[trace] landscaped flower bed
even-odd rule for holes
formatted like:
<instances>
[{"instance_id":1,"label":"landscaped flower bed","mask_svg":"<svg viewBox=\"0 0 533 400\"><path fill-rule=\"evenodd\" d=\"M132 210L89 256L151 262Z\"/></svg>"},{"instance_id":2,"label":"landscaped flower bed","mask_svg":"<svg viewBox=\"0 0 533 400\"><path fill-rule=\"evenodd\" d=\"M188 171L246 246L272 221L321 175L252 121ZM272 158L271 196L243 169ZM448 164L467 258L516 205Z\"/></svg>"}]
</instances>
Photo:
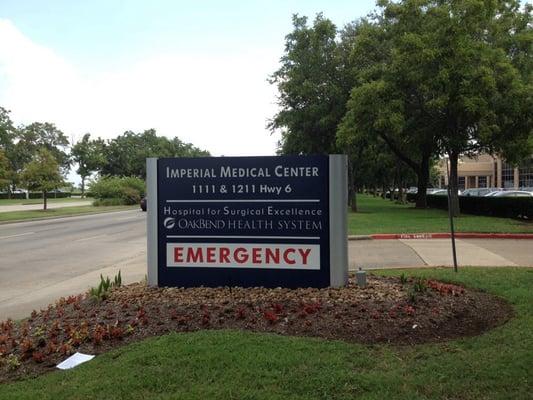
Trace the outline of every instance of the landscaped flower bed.
<instances>
[{"instance_id":1,"label":"landscaped flower bed","mask_svg":"<svg viewBox=\"0 0 533 400\"><path fill-rule=\"evenodd\" d=\"M174 331L184 332L205 329L239 329L302 336L311 336L365 343L415 344L478 334L504 322L512 315L512 308L503 300L488 294L433 280L416 280L404 277L398 278L369 276L367 288L358 288L352 279L347 287L319 289L211 288L150 288L143 284L134 284L112 290L105 300L97 300L89 295L63 298L43 311L34 311L28 319L19 323L7 320L0 323L0 382L46 372L75 351L97 354L118 346L147 337Z\"/></svg>"}]
</instances>

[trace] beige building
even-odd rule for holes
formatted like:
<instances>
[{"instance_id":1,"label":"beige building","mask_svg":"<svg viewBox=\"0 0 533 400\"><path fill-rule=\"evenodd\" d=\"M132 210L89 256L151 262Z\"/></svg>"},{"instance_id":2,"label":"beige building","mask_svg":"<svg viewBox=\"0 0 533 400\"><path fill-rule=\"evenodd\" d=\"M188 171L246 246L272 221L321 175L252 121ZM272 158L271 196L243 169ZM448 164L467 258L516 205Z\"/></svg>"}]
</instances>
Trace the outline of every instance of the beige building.
<instances>
[{"instance_id":1,"label":"beige building","mask_svg":"<svg viewBox=\"0 0 533 400\"><path fill-rule=\"evenodd\" d=\"M458 171L458 185L460 190L472 188L499 187L497 188L513 188L515 189L529 187L533 187L533 157L517 167L507 163L498 157L483 154L474 158L464 157L459 160ZM446 160L442 159L437 166L439 173L439 187L446 187L448 183L448 179L446 169Z\"/></svg>"}]
</instances>

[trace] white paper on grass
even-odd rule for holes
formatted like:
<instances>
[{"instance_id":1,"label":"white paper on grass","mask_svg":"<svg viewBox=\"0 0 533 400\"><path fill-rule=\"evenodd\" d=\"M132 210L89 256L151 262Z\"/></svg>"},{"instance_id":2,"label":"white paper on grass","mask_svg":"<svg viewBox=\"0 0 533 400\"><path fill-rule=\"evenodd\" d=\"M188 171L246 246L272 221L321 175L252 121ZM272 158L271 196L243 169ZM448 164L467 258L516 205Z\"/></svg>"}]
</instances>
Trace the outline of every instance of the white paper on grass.
<instances>
[{"instance_id":1,"label":"white paper on grass","mask_svg":"<svg viewBox=\"0 0 533 400\"><path fill-rule=\"evenodd\" d=\"M64 370L73 368L85 362L89 361L95 357L94 355L88 355L77 352L59 364L57 366L58 369Z\"/></svg>"}]
</instances>

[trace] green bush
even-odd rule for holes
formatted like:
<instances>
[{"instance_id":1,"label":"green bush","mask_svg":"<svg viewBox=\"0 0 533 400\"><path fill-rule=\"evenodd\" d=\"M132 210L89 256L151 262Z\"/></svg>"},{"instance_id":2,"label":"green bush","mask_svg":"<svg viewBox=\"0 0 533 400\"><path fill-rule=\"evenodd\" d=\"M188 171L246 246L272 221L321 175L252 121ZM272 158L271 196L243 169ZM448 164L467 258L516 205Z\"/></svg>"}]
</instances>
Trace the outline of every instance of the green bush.
<instances>
[{"instance_id":1,"label":"green bush","mask_svg":"<svg viewBox=\"0 0 533 400\"><path fill-rule=\"evenodd\" d=\"M99 207L100 206L115 206L124 205L124 203L122 199L118 198L110 198L108 199L95 199L93 202L93 206Z\"/></svg>"},{"instance_id":2,"label":"green bush","mask_svg":"<svg viewBox=\"0 0 533 400\"><path fill-rule=\"evenodd\" d=\"M48 199L55 198L64 198L71 197L71 193L69 192L58 192L56 193L47 193L47 197ZM41 192L30 192L29 194L29 198L32 199L42 199L43 197L43 193Z\"/></svg>"},{"instance_id":3,"label":"green bush","mask_svg":"<svg viewBox=\"0 0 533 400\"><path fill-rule=\"evenodd\" d=\"M138 204L145 191L145 184L143 180L135 177L102 177L96 182L90 183L90 191L97 200L94 205L115 205L122 204L127 205ZM121 202L116 203L117 199Z\"/></svg>"},{"instance_id":4,"label":"green bush","mask_svg":"<svg viewBox=\"0 0 533 400\"><path fill-rule=\"evenodd\" d=\"M11 193L11 197L10 198L8 193L0 193L0 199L9 199L7 198L16 199L26 199L26 194L24 193Z\"/></svg>"},{"instance_id":5,"label":"green bush","mask_svg":"<svg viewBox=\"0 0 533 400\"><path fill-rule=\"evenodd\" d=\"M90 191L86 191L84 194L85 198L92 197L94 197L92 193ZM76 196L80 197L82 193L80 192L82 191L71 192L71 196Z\"/></svg>"},{"instance_id":6,"label":"green bush","mask_svg":"<svg viewBox=\"0 0 533 400\"><path fill-rule=\"evenodd\" d=\"M0 193L0 199L9 199L7 198L16 199L26 199L26 193L12 193L10 198L7 193ZM47 198L64 198L71 197L72 194L69 192L61 192L57 193L49 193L47 194ZM29 194L29 198L32 199L42 199L43 197L43 193L41 192L30 192Z\"/></svg>"},{"instance_id":7,"label":"green bush","mask_svg":"<svg viewBox=\"0 0 533 400\"><path fill-rule=\"evenodd\" d=\"M459 196L460 209L461 213L479 215L511 218L526 219L530 220L533 219L533 197L497 197ZM427 195L427 203L429 207L436 208L447 209L448 205L447 196L437 195Z\"/></svg>"}]
</instances>

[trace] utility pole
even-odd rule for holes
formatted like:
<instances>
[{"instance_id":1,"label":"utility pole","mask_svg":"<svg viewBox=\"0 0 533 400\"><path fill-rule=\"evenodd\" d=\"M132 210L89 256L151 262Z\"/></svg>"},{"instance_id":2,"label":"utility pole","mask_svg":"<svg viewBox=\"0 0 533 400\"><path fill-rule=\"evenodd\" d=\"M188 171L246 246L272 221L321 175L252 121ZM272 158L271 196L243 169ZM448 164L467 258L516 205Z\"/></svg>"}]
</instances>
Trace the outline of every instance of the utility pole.
<instances>
[{"instance_id":1,"label":"utility pole","mask_svg":"<svg viewBox=\"0 0 533 400\"><path fill-rule=\"evenodd\" d=\"M455 235L453 217L452 207L451 194L450 179L450 175L448 163L449 159L450 158L446 157L446 168L448 181L447 190L448 210L450 225L452 248L454 268L454 272L458 272L457 258L456 254Z\"/></svg>"}]
</instances>

